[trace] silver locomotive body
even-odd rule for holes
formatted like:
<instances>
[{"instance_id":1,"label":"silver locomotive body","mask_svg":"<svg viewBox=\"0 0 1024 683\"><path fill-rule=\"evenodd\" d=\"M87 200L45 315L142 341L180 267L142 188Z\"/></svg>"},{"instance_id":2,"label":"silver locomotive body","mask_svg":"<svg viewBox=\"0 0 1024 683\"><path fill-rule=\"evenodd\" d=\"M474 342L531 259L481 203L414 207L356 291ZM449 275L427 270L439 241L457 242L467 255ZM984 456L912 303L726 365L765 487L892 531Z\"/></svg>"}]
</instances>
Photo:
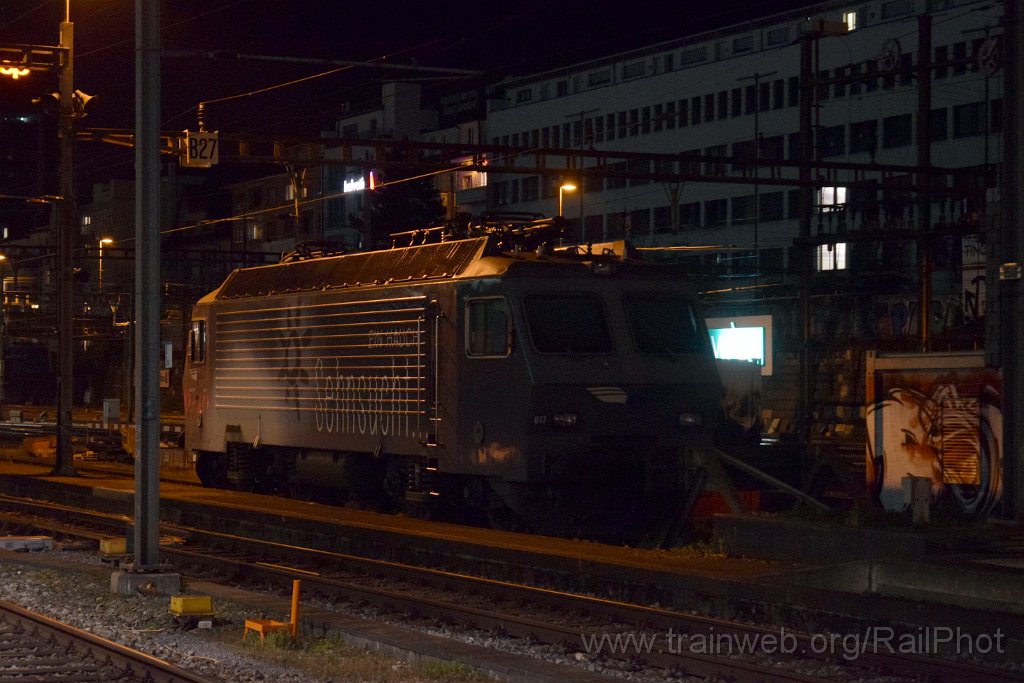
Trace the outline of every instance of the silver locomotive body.
<instances>
[{"instance_id":1,"label":"silver locomotive body","mask_svg":"<svg viewBox=\"0 0 1024 683\"><path fill-rule=\"evenodd\" d=\"M185 386L186 413L185 440L203 484L305 493L313 489L339 490L344 499L386 499L424 503L447 501L490 512L502 508L533 522L628 501L661 500L680 492L681 449L707 444L722 395L707 335L691 288L676 269L612 257L504 250L493 235L237 270L218 289L198 302L193 312Z\"/></svg>"}]
</instances>

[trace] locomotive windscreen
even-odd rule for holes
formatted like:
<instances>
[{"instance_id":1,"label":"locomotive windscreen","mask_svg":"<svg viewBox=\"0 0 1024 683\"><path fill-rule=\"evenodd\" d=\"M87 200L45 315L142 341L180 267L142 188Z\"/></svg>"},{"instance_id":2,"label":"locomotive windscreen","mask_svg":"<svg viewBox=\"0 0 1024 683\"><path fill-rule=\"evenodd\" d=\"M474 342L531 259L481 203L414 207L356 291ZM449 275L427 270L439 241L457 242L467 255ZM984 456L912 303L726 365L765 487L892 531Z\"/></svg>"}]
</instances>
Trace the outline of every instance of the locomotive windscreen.
<instances>
[{"instance_id":1,"label":"locomotive windscreen","mask_svg":"<svg viewBox=\"0 0 1024 683\"><path fill-rule=\"evenodd\" d=\"M625 299L625 309L638 350L642 353L656 354L673 353L691 354L704 352L707 346L697 313L692 303L688 300L671 296L630 294Z\"/></svg>"},{"instance_id":2,"label":"locomotive windscreen","mask_svg":"<svg viewBox=\"0 0 1024 683\"><path fill-rule=\"evenodd\" d=\"M524 301L528 325L534 346L540 353L610 353L613 349L602 300L597 296L584 294L546 294L526 296Z\"/></svg>"}]
</instances>

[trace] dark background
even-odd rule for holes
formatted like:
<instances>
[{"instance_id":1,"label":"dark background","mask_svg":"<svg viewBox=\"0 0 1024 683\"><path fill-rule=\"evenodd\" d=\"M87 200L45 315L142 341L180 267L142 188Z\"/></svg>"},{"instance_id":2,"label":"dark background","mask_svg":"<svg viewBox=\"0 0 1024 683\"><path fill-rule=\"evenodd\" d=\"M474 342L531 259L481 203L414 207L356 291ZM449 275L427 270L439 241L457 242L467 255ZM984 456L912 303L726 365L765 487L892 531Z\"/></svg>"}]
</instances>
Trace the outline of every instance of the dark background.
<instances>
[{"instance_id":1,"label":"dark background","mask_svg":"<svg viewBox=\"0 0 1024 683\"><path fill-rule=\"evenodd\" d=\"M165 55L162 60L162 125L167 132L196 128L196 103L233 97L207 106L207 128L233 134L315 138L345 111L358 112L379 102L380 83L387 78L419 78L427 87L456 88L495 81L506 75L528 74L724 26L732 25L808 4L781 0L721 3L679 1L638 3L576 0L538 0L530 2L353 2L346 0L162 0L161 38L164 51L224 51L244 54L366 61L384 59L391 63L447 67L482 71L482 79L441 77L433 74L352 68L260 93L253 92L331 71L329 66ZM75 87L94 97L80 126L87 128L131 129L134 125L134 0L71 0L71 19L75 28ZM0 3L0 43L57 44L66 0L5 0ZM34 73L18 80L0 79L0 111L31 111L33 98L57 90L56 76ZM86 143L78 158L79 172L93 177L131 176L130 152L98 143Z\"/></svg>"}]
</instances>

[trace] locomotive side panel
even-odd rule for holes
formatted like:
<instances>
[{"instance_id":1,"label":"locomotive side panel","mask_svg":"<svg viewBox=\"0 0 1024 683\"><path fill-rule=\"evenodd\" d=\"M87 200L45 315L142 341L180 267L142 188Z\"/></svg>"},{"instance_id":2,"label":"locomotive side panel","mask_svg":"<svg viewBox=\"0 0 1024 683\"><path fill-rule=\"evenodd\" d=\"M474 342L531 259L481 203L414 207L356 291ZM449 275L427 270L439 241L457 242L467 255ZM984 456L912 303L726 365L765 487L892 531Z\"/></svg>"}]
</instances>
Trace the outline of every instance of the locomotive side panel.
<instances>
[{"instance_id":1,"label":"locomotive side panel","mask_svg":"<svg viewBox=\"0 0 1024 683\"><path fill-rule=\"evenodd\" d=\"M210 305L207 323L208 362L205 369L209 390L205 402L202 424L195 431L194 449L223 452L231 441L254 445L369 452L383 450L390 453L421 454L431 432L430 416L432 388L429 368L432 333L427 321L429 297L405 292L386 292L368 291L358 298L334 293L314 293L220 302Z\"/></svg>"}]
</instances>

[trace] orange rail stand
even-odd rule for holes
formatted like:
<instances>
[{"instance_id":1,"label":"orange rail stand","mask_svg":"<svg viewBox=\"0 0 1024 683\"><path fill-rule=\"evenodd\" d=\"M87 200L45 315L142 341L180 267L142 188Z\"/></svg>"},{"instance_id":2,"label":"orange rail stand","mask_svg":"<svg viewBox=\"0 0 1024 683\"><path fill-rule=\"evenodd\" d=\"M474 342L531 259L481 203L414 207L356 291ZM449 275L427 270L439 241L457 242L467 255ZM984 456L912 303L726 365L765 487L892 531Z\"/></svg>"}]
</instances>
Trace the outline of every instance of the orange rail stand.
<instances>
[{"instance_id":1,"label":"orange rail stand","mask_svg":"<svg viewBox=\"0 0 1024 683\"><path fill-rule=\"evenodd\" d=\"M256 620L245 619L243 642L247 637L250 631L258 633L262 642L267 634L276 631L289 630L291 639L295 640L298 633L300 587L301 580L293 580L293 586L291 608L290 621L283 622L270 619Z\"/></svg>"}]
</instances>

